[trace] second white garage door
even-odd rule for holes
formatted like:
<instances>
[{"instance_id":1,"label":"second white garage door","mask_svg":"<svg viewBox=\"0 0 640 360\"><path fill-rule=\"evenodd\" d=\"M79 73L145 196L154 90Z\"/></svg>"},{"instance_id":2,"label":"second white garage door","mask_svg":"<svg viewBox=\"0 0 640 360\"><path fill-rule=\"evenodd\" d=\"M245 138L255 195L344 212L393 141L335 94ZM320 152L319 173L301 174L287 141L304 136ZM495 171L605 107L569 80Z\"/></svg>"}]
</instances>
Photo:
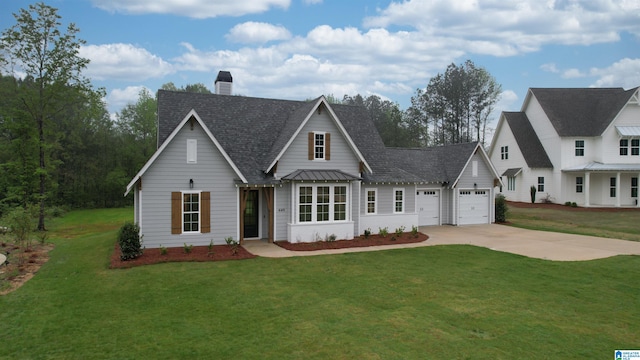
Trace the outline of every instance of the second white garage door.
<instances>
[{"instance_id":1,"label":"second white garage door","mask_svg":"<svg viewBox=\"0 0 640 360\"><path fill-rule=\"evenodd\" d=\"M461 190L459 193L459 216L458 225L478 224L485 224L489 223L489 208L490 204L489 199L489 190Z\"/></svg>"},{"instance_id":2,"label":"second white garage door","mask_svg":"<svg viewBox=\"0 0 640 360\"><path fill-rule=\"evenodd\" d=\"M417 202L419 226L436 225L440 224L440 190L417 190Z\"/></svg>"}]
</instances>

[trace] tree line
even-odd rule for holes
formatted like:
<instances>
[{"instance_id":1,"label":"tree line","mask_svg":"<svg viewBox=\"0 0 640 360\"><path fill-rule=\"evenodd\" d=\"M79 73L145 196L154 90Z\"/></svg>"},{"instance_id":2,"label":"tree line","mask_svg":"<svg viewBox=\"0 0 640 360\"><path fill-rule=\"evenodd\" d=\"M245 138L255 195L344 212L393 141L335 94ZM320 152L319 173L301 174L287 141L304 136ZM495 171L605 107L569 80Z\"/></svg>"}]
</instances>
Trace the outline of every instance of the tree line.
<instances>
[{"instance_id":1,"label":"tree line","mask_svg":"<svg viewBox=\"0 0 640 360\"><path fill-rule=\"evenodd\" d=\"M0 178L0 216L13 207L37 208L38 230L45 230L46 207L63 206L74 208L113 207L132 204L132 199L123 197L126 185L156 150L157 132L156 115L157 103L155 95L146 90L141 91L136 102L128 104L114 116L110 115L104 102L105 89L95 89L83 73L89 61L79 56L79 48L85 42L77 37L79 30L72 23L63 28L57 10L43 3L36 3L14 15L16 23L2 32L0 39ZM417 89L409 108L401 110L398 104L377 96L346 95L341 99L328 95L329 102L363 106L367 109L385 144L391 147L422 147L472 141L484 142L488 121L502 89L484 68L467 61L461 65L450 64L445 72L432 78L424 89ZM204 84L190 84L179 88L172 82L161 87L168 90L211 93Z\"/></svg>"}]
</instances>

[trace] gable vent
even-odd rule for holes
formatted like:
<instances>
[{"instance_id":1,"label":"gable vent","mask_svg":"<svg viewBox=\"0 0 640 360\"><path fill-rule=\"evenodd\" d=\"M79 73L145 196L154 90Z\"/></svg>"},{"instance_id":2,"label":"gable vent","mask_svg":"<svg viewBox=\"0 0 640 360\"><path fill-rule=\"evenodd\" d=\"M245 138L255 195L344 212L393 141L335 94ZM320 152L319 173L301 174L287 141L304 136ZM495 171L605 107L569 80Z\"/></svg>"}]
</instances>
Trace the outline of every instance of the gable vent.
<instances>
[{"instance_id":1,"label":"gable vent","mask_svg":"<svg viewBox=\"0 0 640 360\"><path fill-rule=\"evenodd\" d=\"M230 71L219 71L219 72L215 81L215 93L221 95L232 95L232 82L233 80Z\"/></svg>"}]
</instances>

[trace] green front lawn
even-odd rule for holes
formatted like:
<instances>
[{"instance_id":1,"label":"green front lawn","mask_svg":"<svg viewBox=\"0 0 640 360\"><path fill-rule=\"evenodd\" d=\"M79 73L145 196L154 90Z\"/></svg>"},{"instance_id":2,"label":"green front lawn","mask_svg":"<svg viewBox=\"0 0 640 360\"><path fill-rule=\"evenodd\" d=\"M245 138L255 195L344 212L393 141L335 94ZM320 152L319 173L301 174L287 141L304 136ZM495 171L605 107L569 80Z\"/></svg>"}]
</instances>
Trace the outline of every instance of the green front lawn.
<instances>
[{"instance_id":1,"label":"green front lawn","mask_svg":"<svg viewBox=\"0 0 640 360\"><path fill-rule=\"evenodd\" d=\"M569 207L565 210L545 208L520 208L510 205L506 219L514 226L531 229L579 234L636 241L640 241L640 210L630 211L576 211Z\"/></svg>"},{"instance_id":2,"label":"green front lawn","mask_svg":"<svg viewBox=\"0 0 640 360\"><path fill-rule=\"evenodd\" d=\"M612 358L614 349L637 349L640 345L640 257L622 256L589 262L555 262L533 259L471 246L446 246L326 256L199 263L170 263L119 270L107 269L118 226L131 216L131 209L74 212L50 226L56 247L40 272L16 292L0 297L0 358L15 359L354 359L474 359Z\"/></svg>"}]
</instances>

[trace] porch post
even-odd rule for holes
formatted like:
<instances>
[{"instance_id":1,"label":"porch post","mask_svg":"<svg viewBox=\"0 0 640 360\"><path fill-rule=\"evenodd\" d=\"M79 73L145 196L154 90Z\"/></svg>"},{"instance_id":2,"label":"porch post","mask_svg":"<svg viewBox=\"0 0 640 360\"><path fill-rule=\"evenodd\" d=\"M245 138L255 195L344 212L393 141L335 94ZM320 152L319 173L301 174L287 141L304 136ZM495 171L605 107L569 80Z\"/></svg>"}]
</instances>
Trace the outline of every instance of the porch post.
<instances>
[{"instance_id":1,"label":"porch post","mask_svg":"<svg viewBox=\"0 0 640 360\"><path fill-rule=\"evenodd\" d=\"M640 196L637 195L639 195L637 191L636 196L637 194L636 199L636 206L639 207L640 207ZM638 173L637 175L638 183L636 184L640 185L640 173ZM639 187L640 189L640 186L638 186Z\"/></svg>"},{"instance_id":2,"label":"porch post","mask_svg":"<svg viewBox=\"0 0 640 360\"><path fill-rule=\"evenodd\" d=\"M589 207L590 205L590 172L586 171L585 173L585 177L584 186L585 187L584 191L585 207Z\"/></svg>"},{"instance_id":3,"label":"porch post","mask_svg":"<svg viewBox=\"0 0 640 360\"><path fill-rule=\"evenodd\" d=\"M617 171L616 176L616 207L620 207L621 205L621 193L622 189L621 184L621 173Z\"/></svg>"},{"instance_id":4,"label":"porch post","mask_svg":"<svg viewBox=\"0 0 640 360\"><path fill-rule=\"evenodd\" d=\"M265 197L267 201L268 217L268 242L273 244L274 238L274 187L266 188L264 190Z\"/></svg>"},{"instance_id":5,"label":"porch post","mask_svg":"<svg viewBox=\"0 0 640 360\"><path fill-rule=\"evenodd\" d=\"M242 244L240 245L244 244L244 213L246 209L246 201L248 194L248 188L244 187L242 187L240 193L240 215L239 213L240 219L240 233L239 243Z\"/></svg>"}]
</instances>

